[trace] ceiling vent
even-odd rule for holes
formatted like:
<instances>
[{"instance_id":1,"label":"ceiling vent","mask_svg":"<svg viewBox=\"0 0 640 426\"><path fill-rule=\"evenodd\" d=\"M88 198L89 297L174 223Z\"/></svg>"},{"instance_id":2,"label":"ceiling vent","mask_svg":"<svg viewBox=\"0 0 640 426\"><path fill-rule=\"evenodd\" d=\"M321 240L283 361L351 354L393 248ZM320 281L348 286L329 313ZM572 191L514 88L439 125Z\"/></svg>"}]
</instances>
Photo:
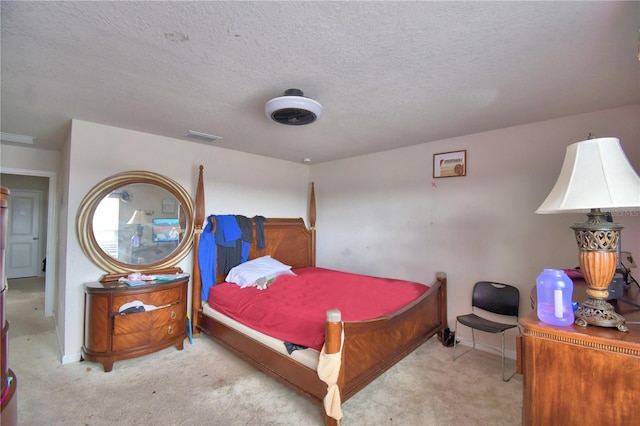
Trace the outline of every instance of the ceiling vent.
<instances>
[{"instance_id":1,"label":"ceiling vent","mask_svg":"<svg viewBox=\"0 0 640 426\"><path fill-rule=\"evenodd\" d=\"M205 133L191 130L190 130L184 135L187 137L198 139L210 142L216 141L222 139L222 138L223 137Z\"/></svg>"},{"instance_id":2,"label":"ceiling vent","mask_svg":"<svg viewBox=\"0 0 640 426\"><path fill-rule=\"evenodd\" d=\"M322 111L322 105L316 101L312 99L304 97L302 91L298 89L287 89L283 96L271 99L265 104L265 111L267 116L278 123L288 125L302 125L311 124L321 117Z\"/></svg>"},{"instance_id":3,"label":"ceiling vent","mask_svg":"<svg viewBox=\"0 0 640 426\"><path fill-rule=\"evenodd\" d=\"M29 144L33 144L34 142L35 137L28 136L24 135L13 134L11 133L1 132L0 137L1 141L20 143Z\"/></svg>"}]
</instances>

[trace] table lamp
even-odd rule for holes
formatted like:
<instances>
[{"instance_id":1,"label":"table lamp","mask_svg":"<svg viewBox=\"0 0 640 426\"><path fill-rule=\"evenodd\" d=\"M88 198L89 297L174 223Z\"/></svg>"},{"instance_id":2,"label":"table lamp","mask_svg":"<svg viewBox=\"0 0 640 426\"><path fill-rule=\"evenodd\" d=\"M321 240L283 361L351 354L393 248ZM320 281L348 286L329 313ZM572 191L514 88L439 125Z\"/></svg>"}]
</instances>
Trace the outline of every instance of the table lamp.
<instances>
[{"instance_id":1,"label":"table lamp","mask_svg":"<svg viewBox=\"0 0 640 426\"><path fill-rule=\"evenodd\" d=\"M593 138L590 134L590 139L567 146L564 162L558 179L550 193L536 212L542 214L587 212L587 219L586 223L577 223L572 226L579 249L579 264L588 287L587 291L588 299L577 309L575 324L581 326L594 325L602 327L615 327L621 331L628 331L624 318L618 314L607 300L609 285L614 277L618 260L618 247L622 226L613 222L607 221L607 213L613 211L628 211L640 209L640 178L632 166L621 147L619 139L611 137Z\"/></svg>"},{"instance_id":2,"label":"table lamp","mask_svg":"<svg viewBox=\"0 0 640 426\"><path fill-rule=\"evenodd\" d=\"M129 221L126 223L129 225L137 225L136 228L138 238L142 238L144 227L145 224L152 223L147 217L145 210L136 209L133 214Z\"/></svg>"}]
</instances>

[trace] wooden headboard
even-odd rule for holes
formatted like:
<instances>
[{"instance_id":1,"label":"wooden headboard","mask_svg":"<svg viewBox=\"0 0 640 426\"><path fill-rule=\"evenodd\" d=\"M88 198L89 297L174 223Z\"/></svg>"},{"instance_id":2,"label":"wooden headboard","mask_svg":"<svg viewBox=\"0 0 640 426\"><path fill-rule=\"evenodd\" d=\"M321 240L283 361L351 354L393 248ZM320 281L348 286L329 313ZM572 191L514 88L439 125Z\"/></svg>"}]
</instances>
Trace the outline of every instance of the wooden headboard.
<instances>
[{"instance_id":1,"label":"wooden headboard","mask_svg":"<svg viewBox=\"0 0 640 426\"><path fill-rule=\"evenodd\" d=\"M265 247L261 250L257 250L257 229L254 222L254 238L250 249L249 260L262 256L268 255L292 267L297 268L316 265L315 238L315 229L316 213L314 184L311 183L309 211L310 228L307 228L302 218L265 218L264 225L264 237ZM200 166L195 203L195 222L193 271L192 276L193 287L192 292L192 330L194 335L198 335L197 324L198 312L202 311L201 288L202 284L198 259L199 241L206 221L205 208L203 173L203 166ZM225 274L217 274L216 283L224 282Z\"/></svg>"}]
</instances>

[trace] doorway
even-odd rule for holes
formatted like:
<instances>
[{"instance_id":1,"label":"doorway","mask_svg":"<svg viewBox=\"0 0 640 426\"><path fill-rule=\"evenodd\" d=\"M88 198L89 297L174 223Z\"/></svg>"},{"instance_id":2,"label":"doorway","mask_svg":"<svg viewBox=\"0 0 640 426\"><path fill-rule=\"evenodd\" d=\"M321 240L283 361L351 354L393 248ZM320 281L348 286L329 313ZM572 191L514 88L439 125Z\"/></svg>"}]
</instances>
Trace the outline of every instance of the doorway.
<instances>
[{"instance_id":1,"label":"doorway","mask_svg":"<svg viewBox=\"0 0 640 426\"><path fill-rule=\"evenodd\" d=\"M40 211L39 231L40 239L36 240L41 250L35 256L37 271L35 276L44 277L44 317L51 317L54 313L54 303L56 268L56 245L55 236L57 232L56 213L56 173L52 172L24 169L2 168L0 177L2 185L10 189L9 208L11 209L13 196L16 192L25 191L40 191L42 199ZM46 258L46 264L42 261Z\"/></svg>"},{"instance_id":2,"label":"doorway","mask_svg":"<svg viewBox=\"0 0 640 426\"><path fill-rule=\"evenodd\" d=\"M40 225L41 219L40 215L43 192L39 190L11 190L8 217L7 247L6 258L6 275L7 279L34 277L40 276L43 270L41 266L44 260L41 254L45 251L42 247L41 242Z\"/></svg>"}]
</instances>

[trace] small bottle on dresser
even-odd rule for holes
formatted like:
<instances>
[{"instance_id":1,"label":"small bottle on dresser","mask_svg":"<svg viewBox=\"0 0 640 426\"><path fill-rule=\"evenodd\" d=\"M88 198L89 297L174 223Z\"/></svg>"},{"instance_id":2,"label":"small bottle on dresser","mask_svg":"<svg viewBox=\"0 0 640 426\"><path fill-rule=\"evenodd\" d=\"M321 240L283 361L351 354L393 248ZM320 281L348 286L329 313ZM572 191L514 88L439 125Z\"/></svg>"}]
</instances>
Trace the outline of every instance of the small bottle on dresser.
<instances>
[{"instance_id":1,"label":"small bottle on dresser","mask_svg":"<svg viewBox=\"0 0 640 426\"><path fill-rule=\"evenodd\" d=\"M572 302L573 282L563 270L553 269L544 269L542 273L538 276L536 283L537 291L537 314L539 319L548 324L560 326L565 326L573 324L575 318Z\"/></svg>"}]
</instances>

